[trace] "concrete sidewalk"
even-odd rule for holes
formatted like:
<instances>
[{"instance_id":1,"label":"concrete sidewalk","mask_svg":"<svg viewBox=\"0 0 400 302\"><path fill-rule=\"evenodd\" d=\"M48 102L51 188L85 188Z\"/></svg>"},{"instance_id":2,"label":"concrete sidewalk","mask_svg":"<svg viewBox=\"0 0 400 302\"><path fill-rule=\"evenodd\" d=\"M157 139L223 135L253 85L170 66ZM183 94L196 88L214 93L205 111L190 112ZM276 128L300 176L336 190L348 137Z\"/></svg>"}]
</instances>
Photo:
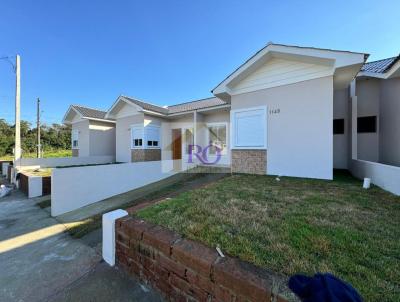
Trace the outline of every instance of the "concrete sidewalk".
<instances>
[{"instance_id":1,"label":"concrete sidewalk","mask_svg":"<svg viewBox=\"0 0 400 302\"><path fill-rule=\"evenodd\" d=\"M48 212L40 208L36 204L37 200L26 198L20 191L13 191L11 196L0 199L0 301L45 301L51 299L56 301L161 301L161 299L155 292L144 290L137 281L125 278L117 269L101 264L101 255L82 240L72 238L65 231L65 226L50 216Z\"/></svg>"}]
</instances>

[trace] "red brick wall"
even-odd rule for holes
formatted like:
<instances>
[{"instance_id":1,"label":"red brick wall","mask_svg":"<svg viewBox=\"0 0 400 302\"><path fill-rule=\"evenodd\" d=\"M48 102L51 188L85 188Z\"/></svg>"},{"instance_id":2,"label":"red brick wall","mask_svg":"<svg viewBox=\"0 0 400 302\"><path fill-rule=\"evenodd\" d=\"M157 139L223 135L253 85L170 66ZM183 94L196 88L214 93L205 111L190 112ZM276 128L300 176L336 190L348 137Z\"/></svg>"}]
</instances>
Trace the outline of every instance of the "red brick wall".
<instances>
[{"instance_id":1,"label":"red brick wall","mask_svg":"<svg viewBox=\"0 0 400 302\"><path fill-rule=\"evenodd\" d=\"M21 191L27 195L29 194L29 187L28 176L24 174L21 173L20 175L19 184L19 188Z\"/></svg>"},{"instance_id":2,"label":"red brick wall","mask_svg":"<svg viewBox=\"0 0 400 302\"><path fill-rule=\"evenodd\" d=\"M157 289L170 301L245 301L250 302L273 301L287 301L280 296L271 294L272 280L259 272L260 269L242 261L229 257L220 257L216 251L199 243L181 237L177 234L160 226L156 226L139 219L131 217L124 217L116 221L116 256L117 264L131 274L150 284Z\"/></svg>"},{"instance_id":3,"label":"red brick wall","mask_svg":"<svg viewBox=\"0 0 400 302\"><path fill-rule=\"evenodd\" d=\"M42 177L42 195L47 195L51 194L51 176L46 176L48 177Z\"/></svg>"}]
</instances>

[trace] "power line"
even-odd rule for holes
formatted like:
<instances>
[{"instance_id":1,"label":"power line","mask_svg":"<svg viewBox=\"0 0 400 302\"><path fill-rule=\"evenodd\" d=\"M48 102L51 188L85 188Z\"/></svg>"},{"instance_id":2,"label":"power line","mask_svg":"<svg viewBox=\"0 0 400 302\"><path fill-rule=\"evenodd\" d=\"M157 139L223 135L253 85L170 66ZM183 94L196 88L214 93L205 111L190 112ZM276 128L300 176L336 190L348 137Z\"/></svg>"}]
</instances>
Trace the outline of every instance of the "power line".
<instances>
[{"instance_id":1,"label":"power line","mask_svg":"<svg viewBox=\"0 0 400 302\"><path fill-rule=\"evenodd\" d=\"M12 67L15 74L16 72L17 66L15 65L11 59L17 57L15 56L2 56L4 57L0 57L0 60L6 60Z\"/></svg>"}]
</instances>

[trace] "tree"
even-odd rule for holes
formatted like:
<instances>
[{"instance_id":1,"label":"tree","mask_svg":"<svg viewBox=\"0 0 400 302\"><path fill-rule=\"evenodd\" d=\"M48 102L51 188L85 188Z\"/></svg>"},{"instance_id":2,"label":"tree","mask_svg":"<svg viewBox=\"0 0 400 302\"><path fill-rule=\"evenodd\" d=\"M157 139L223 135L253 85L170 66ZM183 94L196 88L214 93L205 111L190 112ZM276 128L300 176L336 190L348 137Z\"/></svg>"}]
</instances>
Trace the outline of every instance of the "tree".
<instances>
[{"instance_id":1,"label":"tree","mask_svg":"<svg viewBox=\"0 0 400 302\"><path fill-rule=\"evenodd\" d=\"M41 139L42 149L45 151L52 151L70 149L71 143L71 127L59 124L52 124L51 126L45 125L41 126ZM0 156L8 155L12 155L14 144L14 140L15 126L7 123L4 119L0 119ZM31 124L26 121L21 121L21 140L23 153L31 153L36 151L37 145L36 128L31 128Z\"/></svg>"}]
</instances>

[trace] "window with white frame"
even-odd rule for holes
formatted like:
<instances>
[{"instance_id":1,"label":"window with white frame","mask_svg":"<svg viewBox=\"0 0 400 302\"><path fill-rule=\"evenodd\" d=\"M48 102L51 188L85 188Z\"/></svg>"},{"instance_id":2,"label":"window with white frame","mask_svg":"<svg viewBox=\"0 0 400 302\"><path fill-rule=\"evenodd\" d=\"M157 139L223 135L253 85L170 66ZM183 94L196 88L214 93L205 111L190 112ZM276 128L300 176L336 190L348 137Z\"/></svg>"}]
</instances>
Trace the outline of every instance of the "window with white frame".
<instances>
[{"instance_id":1,"label":"window with white frame","mask_svg":"<svg viewBox=\"0 0 400 302\"><path fill-rule=\"evenodd\" d=\"M147 147L154 148L160 148L160 127L158 126L153 125L149 125L145 127L145 135Z\"/></svg>"},{"instance_id":2,"label":"window with white frame","mask_svg":"<svg viewBox=\"0 0 400 302\"><path fill-rule=\"evenodd\" d=\"M266 107L258 107L256 108L249 108L237 110L232 111L231 115L232 127L232 141L233 139L232 148L253 148L262 149L266 148L266 134L267 128L266 111Z\"/></svg>"},{"instance_id":3,"label":"window with white frame","mask_svg":"<svg viewBox=\"0 0 400 302\"><path fill-rule=\"evenodd\" d=\"M185 146L185 150L186 154L190 154L190 148L191 144L193 147L194 143L194 139L193 128L187 128L184 130Z\"/></svg>"},{"instance_id":4,"label":"window with white frame","mask_svg":"<svg viewBox=\"0 0 400 302\"><path fill-rule=\"evenodd\" d=\"M208 153L211 155L213 155L217 154L217 148L220 150L222 155L225 155L227 151L227 133L226 128L227 130L227 125L225 124L207 124L208 134L208 141L210 145Z\"/></svg>"},{"instance_id":5,"label":"window with white frame","mask_svg":"<svg viewBox=\"0 0 400 302\"><path fill-rule=\"evenodd\" d=\"M79 146L79 130L72 130L72 135L71 140L72 144L72 148L77 149Z\"/></svg>"},{"instance_id":6,"label":"window with white frame","mask_svg":"<svg viewBox=\"0 0 400 302\"><path fill-rule=\"evenodd\" d=\"M132 126L131 129L131 147L132 149L137 148L142 148L143 146L143 126Z\"/></svg>"}]
</instances>

